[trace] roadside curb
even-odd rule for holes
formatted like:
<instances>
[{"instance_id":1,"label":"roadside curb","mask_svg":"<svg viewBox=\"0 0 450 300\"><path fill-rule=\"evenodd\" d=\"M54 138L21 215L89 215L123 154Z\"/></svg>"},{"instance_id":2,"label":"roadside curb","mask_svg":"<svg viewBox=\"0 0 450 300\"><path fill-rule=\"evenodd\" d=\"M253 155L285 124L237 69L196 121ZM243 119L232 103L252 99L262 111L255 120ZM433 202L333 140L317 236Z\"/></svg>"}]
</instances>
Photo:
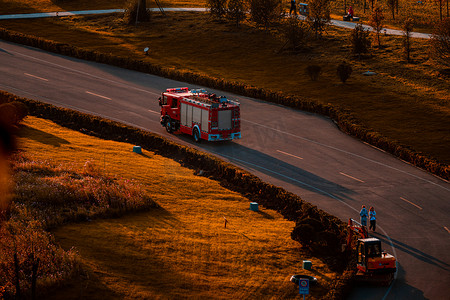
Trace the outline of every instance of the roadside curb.
<instances>
[{"instance_id":1,"label":"roadside curb","mask_svg":"<svg viewBox=\"0 0 450 300\"><path fill-rule=\"evenodd\" d=\"M316 238L308 244L301 243L291 232L291 238L313 253L315 257L322 259L333 270L342 273L330 289L326 299L345 299L344 295L350 291L354 272L349 270L354 266L348 266L351 261L349 252L340 252L341 244L346 241L347 224L336 217L303 200L298 196L281 188L263 181L258 177L244 170L214 156L186 146L181 145L157 134L146 131L114 121L72 110L17 96L7 92L0 91L0 103L5 102L19 101L25 103L30 111L30 115L50 120L62 126L104 139L124 142L139 145L144 149L151 151L179 162L185 167L195 170L198 175L202 170L202 176L208 177L219 182L228 189L241 194L252 202L257 202L266 208L279 212L285 219L293 221L297 224L306 223L312 220L311 224L320 224L320 227L316 226L312 227Z\"/></svg>"},{"instance_id":2,"label":"roadside curb","mask_svg":"<svg viewBox=\"0 0 450 300\"><path fill-rule=\"evenodd\" d=\"M103 53L52 41L0 28L0 39L34 47L59 54L110 65L177 80L225 91L248 97L255 98L297 109L327 116L334 120L342 131L389 153L399 158L446 180L450 180L450 166L441 163L436 160L387 138L379 133L363 126L358 121L352 114L336 106L318 103L298 96L286 95L281 92L276 92L253 86L249 86L241 83L222 79L187 71L183 71L173 68L166 68L139 60L126 57L121 57L108 53Z\"/></svg>"}]
</instances>

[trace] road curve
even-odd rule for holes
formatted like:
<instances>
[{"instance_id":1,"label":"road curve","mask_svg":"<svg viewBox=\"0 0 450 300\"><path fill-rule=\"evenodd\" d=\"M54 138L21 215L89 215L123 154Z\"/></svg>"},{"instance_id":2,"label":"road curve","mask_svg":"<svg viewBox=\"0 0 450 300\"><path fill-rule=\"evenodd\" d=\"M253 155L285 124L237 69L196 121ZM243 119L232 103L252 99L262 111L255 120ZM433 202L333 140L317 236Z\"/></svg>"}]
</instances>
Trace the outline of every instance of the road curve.
<instances>
[{"instance_id":1,"label":"road curve","mask_svg":"<svg viewBox=\"0 0 450 300\"><path fill-rule=\"evenodd\" d=\"M194 144L189 136L168 134L159 124L159 108L157 100L160 92L167 87L192 86L188 84L151 75L61 56L32 48L0 41L0 89L22 96L112 119L154 132L178 142L216 155L253 173L262 179L299 195L304 199L345 221L350 217L357 218L361 205L374 206L377 211L379 228L373 235L382 240L384 248L398 258L398 272L394 284L385 288L362 287L354 290L350 299L449 299L450 267L450 184L444 181L340 132L332 121L326 118L253 99L222 92L217 92L241 101L242 129L242 139L234 142Z\"/></svg>"}]
</instances>

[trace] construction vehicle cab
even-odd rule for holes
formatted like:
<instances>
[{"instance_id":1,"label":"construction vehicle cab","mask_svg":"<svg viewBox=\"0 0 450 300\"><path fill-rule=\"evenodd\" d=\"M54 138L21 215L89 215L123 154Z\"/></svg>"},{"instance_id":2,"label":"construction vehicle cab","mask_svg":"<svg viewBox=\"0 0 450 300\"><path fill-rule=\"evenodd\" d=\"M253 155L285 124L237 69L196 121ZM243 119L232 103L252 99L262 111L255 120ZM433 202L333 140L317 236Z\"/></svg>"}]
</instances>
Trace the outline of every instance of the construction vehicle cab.
<instances>
[{"instance_id":1,"label":"construction vehicle cab","mask_svg":"<svg viewBox=\"0 0 450 300\"><path fill-rule=\"evenodd\" d=\"M364 272L387 273L395 273L396 269L395 258L391 255L381 251L381 241L376 238L367 238L363 239L358 239L357 244L357 266L358 270Z\"/></svg>"},{"instance_id":2,"label":"construction vehicle cab","mask_svg":"<svg viewBox=\"0 0 450 300\"><path fill-rule=\"evenodd\" d=\"M369 238L366 228L353 219L349 219L349 231L347 247L350 251L352 247L353 234L357 233L358 237L356 249L357 251L357 269L356 280L362 282L379 283L385 285L390 285L396 271L396 257L381 250L381 241L375 237Z\"/></svg>"}]
</instances>

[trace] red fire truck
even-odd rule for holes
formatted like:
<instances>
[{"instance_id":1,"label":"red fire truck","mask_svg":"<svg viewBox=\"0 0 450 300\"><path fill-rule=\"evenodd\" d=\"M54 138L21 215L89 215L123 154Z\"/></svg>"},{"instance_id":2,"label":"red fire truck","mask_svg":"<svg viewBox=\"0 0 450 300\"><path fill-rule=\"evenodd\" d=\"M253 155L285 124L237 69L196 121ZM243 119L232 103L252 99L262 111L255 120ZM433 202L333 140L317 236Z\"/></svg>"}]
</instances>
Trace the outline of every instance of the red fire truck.
<instances>
[{"instance_id":1,"label":"red fire truck","mask_svg":"<svg viewBox=\"0 0 450 300\"><path fill-rule=\"evenodd\" d=\"M161 125L170 133L177 131L192 135L195 141L198 142L202 139L209 141L221 141L237 139L241 138L240 125L240 103L232 101L223 96L219 96L209 93L202 89L190 90L186 87L182 88L170 88L165 91L159 99L159 104L161 107Z\"/></svg>"}]
</instances>

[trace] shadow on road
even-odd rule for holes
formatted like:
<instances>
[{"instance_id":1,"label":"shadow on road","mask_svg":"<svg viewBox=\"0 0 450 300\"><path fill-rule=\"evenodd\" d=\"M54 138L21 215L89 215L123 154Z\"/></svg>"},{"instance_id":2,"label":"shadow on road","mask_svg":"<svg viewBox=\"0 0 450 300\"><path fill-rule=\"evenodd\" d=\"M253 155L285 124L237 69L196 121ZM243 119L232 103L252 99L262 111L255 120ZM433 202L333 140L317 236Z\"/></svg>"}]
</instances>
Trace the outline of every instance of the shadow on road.
<instances>
[{"instance_id":1,"label":"shadow on road","mask_svg":"<svg viewBox=\"0 0 450 300\"><path fill-rule=\"evenodd\" d=\"M389 287L385 287L377 285L372 283L359 283L355 286L350 294L347 299L350 300L358 300L362 299L369 300L375 300L384 299L389 300L394 299L423 300L425 299L423 291L420 290L410 285L405 282L405 272L401 264L398 264L397 275L397 279L393 281Z\"/></svg>"},{"instance_id":2,"label":"shadow on road","mask_svg":"<svg viewBox=\"0 0 450 300\"><path fill-rule=\"evenodd\" d=\"M195 147L199 146L204 150L216 155L222 156L234 164L248 170L253 170L272 177L279 180L307 190L338 201L353 200L351 197L355 192L343 186L307 171L299 167L281 160L257 150L232 142L224 142L195 144L190 136L178 135L178 138Z\"/></svg>"},{"instance_id":3,"label":"shadow on road","mask_svg":"<svg viewBox=\"0 0 450 300\"><path fill-rule=\"evenodd\" d=\"M384 235L377 232L372 232L371 234L379 239L383 242L389 245L391 240L394 247L395 248L408 254L426 263L434 265L438 267L443 270L448 271L450 266L449 264L430 255L397 240L392 238L391 237L389 242L388 238Z\"/></svg>"}]
</instances>

